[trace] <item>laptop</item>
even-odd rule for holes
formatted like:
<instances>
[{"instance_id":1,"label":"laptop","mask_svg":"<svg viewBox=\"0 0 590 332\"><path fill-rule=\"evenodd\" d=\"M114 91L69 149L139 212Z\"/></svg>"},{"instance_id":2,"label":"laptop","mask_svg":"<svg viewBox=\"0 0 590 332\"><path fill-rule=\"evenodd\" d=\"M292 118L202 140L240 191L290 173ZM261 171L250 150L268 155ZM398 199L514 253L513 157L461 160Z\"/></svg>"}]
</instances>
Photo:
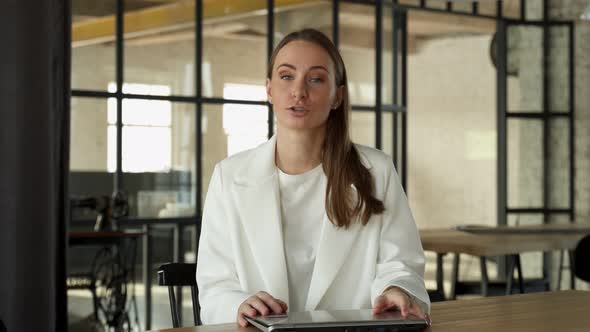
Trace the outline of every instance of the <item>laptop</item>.
<instances>
[{"instance_id":1,"label":"laptop","mask_svg":"<svg viewBox=\"0 0 590 332\"><path fill-rule=\"evenodd\" d=\"M275 331L288 332L302 331L309 332L317 331L346 332L386 332L409 331L421 331L429 326L427 320L412 316L404 319L399 311L387 311L377 315L373 314L372 309L366 309L364 310L345 310L323 311L292 312L282 315L274 315L250 317L246 317L248 322L263 332L271 332Z\"/></svg>"}]
</instances>

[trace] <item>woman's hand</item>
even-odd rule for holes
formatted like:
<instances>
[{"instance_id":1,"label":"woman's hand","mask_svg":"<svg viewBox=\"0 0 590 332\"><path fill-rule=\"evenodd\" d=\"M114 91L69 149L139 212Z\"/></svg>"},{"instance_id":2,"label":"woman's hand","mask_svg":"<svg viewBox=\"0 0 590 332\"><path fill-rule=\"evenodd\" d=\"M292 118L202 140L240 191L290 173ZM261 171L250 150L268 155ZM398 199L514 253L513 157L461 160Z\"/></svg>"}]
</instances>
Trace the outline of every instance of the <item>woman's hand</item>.
<instances>
[{"instance_id":1,"label":"woman's hand","mask_svg":"<svg viewBox=\"0 0 590 332\"><path fill-rule=\"evenodd\" d=\"M400 311L403 318L407 318L411 314L426 320L430 321L429 317L422 309L407 293L398 287L393 286L388 288L379 296L375 300L373 308L373 313L378 314L388 310L393 310L397 309Z\"/></svg>"},{"instance_id":2,"label":"woman's hand","mask_svg":"<svg viewBox=\"0 0 590 332\"><path fill-rule=\"evenodd\" d=\"M263 316L271 314L282 314L286 313L288 308L287 304L283 301L275 298L269 294L263 291L261 291L247 299L239 306L237 316L237 322L241 327L246 327L248 323L244 316L256 316L259 314Z\"/></svg>"}]
</instances>

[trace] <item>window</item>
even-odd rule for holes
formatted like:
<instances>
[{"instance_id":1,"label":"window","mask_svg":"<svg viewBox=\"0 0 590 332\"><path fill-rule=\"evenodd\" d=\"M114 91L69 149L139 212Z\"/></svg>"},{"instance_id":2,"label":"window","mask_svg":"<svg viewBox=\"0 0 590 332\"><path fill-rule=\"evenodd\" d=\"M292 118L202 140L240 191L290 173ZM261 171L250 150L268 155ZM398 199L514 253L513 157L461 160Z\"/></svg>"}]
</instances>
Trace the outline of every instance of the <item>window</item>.
<instances>
[{"instance_id":1,"label":"window","mask_svg":"<svg viewBox=\"0 0 590 332\"><path fill-rule=\"evenodd\" d=\"M172 105L171 101L160 101L136 99L123 99L122 132L123 139L122 171L131 173L146 172L165 172L170 170L172 162L171 139ZM107 163L109 172L116 172L116 131L117 107L115 98L109 98L107 104L108 118L107 141ZM170 86L160 85L136 84L123 84L123 93L157 95L170 95L171 91ZM108 92L116 92L116 83L109 83Z\"/></svg>"},{"instance_id":2,"label":"window","mask_svg":"<svg viewBox=\"0 0 590 332\"><path fill-rule=\"evenodd\" d=\"M267 107L258 105L223 104L223 127L227 137L227 155L229 156L248 149L253 148L267 140L267 135L268 127L267 123L268 119ZM224 99L253 100L266 100L266 88L262 85L258 85L226 83L223 90Z\"/></svg>"}]
</instances>

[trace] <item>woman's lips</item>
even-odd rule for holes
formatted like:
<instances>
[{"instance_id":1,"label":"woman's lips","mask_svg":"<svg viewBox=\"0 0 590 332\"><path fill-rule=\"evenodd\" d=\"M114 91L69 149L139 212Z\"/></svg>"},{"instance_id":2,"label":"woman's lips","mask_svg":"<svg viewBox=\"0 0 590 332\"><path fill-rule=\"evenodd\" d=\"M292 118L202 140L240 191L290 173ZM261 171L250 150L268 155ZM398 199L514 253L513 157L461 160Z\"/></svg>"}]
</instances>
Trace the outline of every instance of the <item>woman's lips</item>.
<instances>
[{"instance_id":1,"label":"woman's lips","mask_svg":"<svg viewBox=\"0 0 590 332\"><path fill-rule=\"evenodd\" d=\"M286 109L290 112L290 114L296 117L300 117L304 116L308 113L308 109L307 109L304 107L293 106Z\"/></svg>"}]
</instances>

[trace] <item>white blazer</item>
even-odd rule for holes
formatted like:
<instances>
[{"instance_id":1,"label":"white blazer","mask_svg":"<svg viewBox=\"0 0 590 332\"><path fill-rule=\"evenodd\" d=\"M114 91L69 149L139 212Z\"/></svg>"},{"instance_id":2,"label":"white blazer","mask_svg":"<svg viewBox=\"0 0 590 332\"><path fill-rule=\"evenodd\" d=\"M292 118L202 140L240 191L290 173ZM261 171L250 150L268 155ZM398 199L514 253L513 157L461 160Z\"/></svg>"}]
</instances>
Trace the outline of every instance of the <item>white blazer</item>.
<instances>
[{"instance_id":1,"label":"white blazer","mask_svg":"<svg viewBox=\"0 0 590 332\"><path fill-rule=\"evenodd\" d=\"M276 138L274 137L258 147L232 156L217 164L212 176L204 206L196 277L198 286L202 320L204 324L235 322L239 305L250 296L261 290L289 304L288 278L283 242L278 181L275 163ZM346 230L336 227L324 216L318 248L305 310L372 308L375 299L385 288L394 285L406 290L429 313L430 302L423 281L425 259L418 232L391 158L382 152L365 146L355 145L363 164L370 170L375 182L375 196L384 202L385 210L383 214L372 216L366 226L356 221Z\"/></svg>"}]
</instances>

